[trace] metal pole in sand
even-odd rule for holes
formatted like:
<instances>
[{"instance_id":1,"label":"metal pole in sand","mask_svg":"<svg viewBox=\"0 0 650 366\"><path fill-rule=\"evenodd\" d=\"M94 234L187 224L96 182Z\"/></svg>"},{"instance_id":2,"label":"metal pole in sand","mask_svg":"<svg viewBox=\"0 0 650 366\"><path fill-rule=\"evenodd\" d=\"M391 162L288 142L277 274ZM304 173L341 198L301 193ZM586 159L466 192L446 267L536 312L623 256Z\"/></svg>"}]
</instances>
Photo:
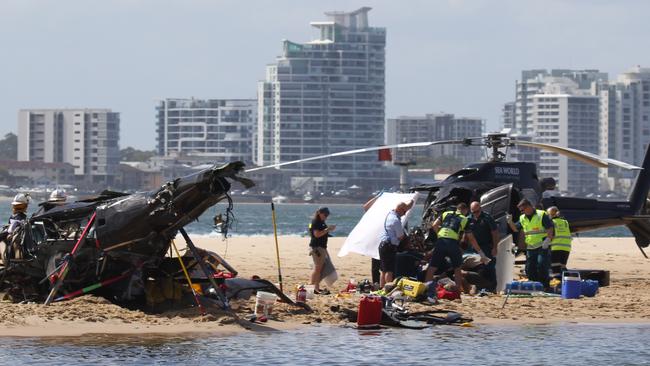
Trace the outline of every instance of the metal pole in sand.
<instances>
[{"instance_id":1,"label":"metal pole in sand","mask_svg":"<svg viewBox=\"0 0 650 366\"><path fill-rule=\"evenodd\" d=\"M278 274L280 289L283 293L283 284L281 272L281 266L279 252L279 248L277 236L277 230L276 219L274 203L271 203L272 217L274 236L275 243L276 249L276 255L278 267Z\"/></svg>"},{"instance_id":2,"label":"metal pole in sand","mask_svg":"<svg viewBox=\"0 0 650 366\"><path fill-rule=\"evenodd\" d=\"M501 309L505 309L504 308L508 300L511 293L511 290L508 290L506 296L506 297L503 304L502 305Z\"/></svg>"},{"instance_id":3,"label":"metal pole in sand","mask_svg":"<svg viewBox=\"0 0 650 366\"><path fill-rule=\"evenodd\" d=\"M180 263L181 267L186 279L189 286L192 292L199 311L201 315L205 315L206 314L205 310L199 300L198 295L193 286L193 284L185 266L185 265L177 248L173 239L172 242L172 246L175 252Z\"/></svg>"}]
</instances>

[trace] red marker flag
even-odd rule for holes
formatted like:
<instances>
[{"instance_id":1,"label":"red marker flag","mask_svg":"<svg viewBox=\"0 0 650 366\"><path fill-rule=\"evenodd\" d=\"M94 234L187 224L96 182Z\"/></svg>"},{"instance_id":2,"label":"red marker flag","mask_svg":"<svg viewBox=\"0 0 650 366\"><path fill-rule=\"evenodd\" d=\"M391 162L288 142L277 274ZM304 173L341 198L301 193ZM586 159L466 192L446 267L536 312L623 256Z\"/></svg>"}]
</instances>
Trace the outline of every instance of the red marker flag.
<instances>
[{"instance_id":1,"label":"red marker flag","mask_svg":"<svg viewBox=\"0 0 650 366\"><path fill-rule=\"evenodd\" d=\"M390 149L382 149L378 150L378 161L392 161L392 157Z\"/></svg>"}]
</instances>

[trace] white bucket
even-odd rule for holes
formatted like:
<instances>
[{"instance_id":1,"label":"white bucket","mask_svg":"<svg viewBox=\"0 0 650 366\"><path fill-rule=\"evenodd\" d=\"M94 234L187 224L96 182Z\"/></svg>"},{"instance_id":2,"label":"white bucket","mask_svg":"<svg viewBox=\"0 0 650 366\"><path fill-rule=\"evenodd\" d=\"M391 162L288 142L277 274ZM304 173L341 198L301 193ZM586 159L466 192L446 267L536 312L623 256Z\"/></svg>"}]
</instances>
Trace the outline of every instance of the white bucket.
<instances>
[{"instance_id":1,"label":"white bucket","mask_svg":"<svg viewBox=\"0 0 650 366\"><path fill-rule=\"evenodd\" d=\"M312 299L314 298L314 294L315 286L313 285L305 285L306 295L306 299Z\"/></svg>"},{"instance_id":2,"label":"white bucket","mask_svg":"<svg viewBox=\"0 0 650 366\"><path fill-rule=\"evenodd\" d=\"M272 313L274 303L276 302L277 296L274 294L266 292L258 291L256 296L255 315L258 316L263 315L267 317Z\"/></svg>"}]
</instances>

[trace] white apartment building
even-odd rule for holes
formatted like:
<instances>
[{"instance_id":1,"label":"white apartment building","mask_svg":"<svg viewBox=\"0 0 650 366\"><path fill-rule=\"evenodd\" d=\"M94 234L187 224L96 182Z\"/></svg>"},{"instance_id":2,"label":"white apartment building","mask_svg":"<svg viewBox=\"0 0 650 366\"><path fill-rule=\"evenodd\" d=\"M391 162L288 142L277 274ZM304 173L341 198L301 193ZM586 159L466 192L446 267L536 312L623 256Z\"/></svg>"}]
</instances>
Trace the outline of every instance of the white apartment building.
<instances>
[{"instance_id":1,"label":"white apartment building","mask_svg":"<svg viewBox=\"0 0 650 366\"><path fill-rule=\"evenodd\" d=\"M157 114L157 150L159 156L192 156L216 162L242 161L248 163L253 162L254 140L254 129L257 118L257 100L251 99L187 99L169 98L160 101L156 108Z\"/></svg>"},{"instance_id":2,"label":"white apartment building","mask_svg":"<svg viewBox=\"0 0 650 366\"><path fill-rule=\"evenodd\" d=\"M385 59L386 29L368 26L368 13L371 8L365 7L352 12L331 12L325 13L329 20L310 23L319 33L318 38L306 43L296 43L285 40L283 44L283 52L273 64L267 66L265 80L259 83L258 141L256 163L261 166L358 148L384 144L385 108ZM343 178L369 178L376 174L380 165L375 154L362 154L307 162L280 168L301 177L331 177L333 182L339 182Z\"/></svg>"},{"instance_id":3,"label":"white apartment building","mask_svg":"<svg viewBox=\"0 0 650 366\"><path fill-rule=\"evenodd\" d=\"M599 101L597 96L590 95L550 94L537 94L532 97L530 107L534 129L533 141L538 142L573 148L597 154L599 150ZM538 174L541 178L552 177L557 181L559 190L583 195L597 191L599 187L598 180L598 169L594 167L559 154L541 150L539 154Z\"/></svg>"},{"instance_id":4,"label":"white apartment building","mask_svg":"<svg viewBox=\"0 0 650 366\"><path fill-rule=\"evenodd\" d=\"M112 184L113 178L117 171L119 163L119 130L120 118L119 113L113 112L109 109L23 109L18 112L18 161L40 161L48 163L68 163L74 166L74 174L79 177L83 176L84 180L90 183Z\"/></svg>"},{"instance_id":5,"label":"white apartment building","mask_svg":"<svg viewBox=\"0 0 650 366\"><path fill-rule=\"evenodd\" d=\"M402 116L387 120L386 129L386 144L391 145L406 142L418 142L448 140L460 140L464 138L482 136L485 130L485 125L483 120L479 118L457 117L452 114L427 114L423 116ZM394 161L410 160L421 161L437 157L445 156L460 160L464 164L474 163L483 160L485 155L482 148L457 145L439 145L435 146L400 150L393 153Z\"/></svg>"},{"instance_id":6,"label":"white apartment building","mask_svg":"<svg viewBox=\"0 0 650 366\"><path fill-rule=\"evenodd\" d=\"M589 116L583 115L576 117L581 111L582 106L580 97L592 100L597 94L597 85L608 82L608 75L597 70L541 69L539 70L522 70L521 80L516 83L516 99L514 103L506 103L503 108L503 126L510 129L511 135L526 140L551 143L596 153L599 149L593 150L593 141L571 137L567 135L551 136L558 131L571 131L572 125L579 129L584 125L590 125L598 136L599 124L593 124L592 110L586 111ZM522 147L511 149L511 156L513 160L537 162L540 166L540 177L550 176L559 180L559 189L573 193L581 193L592 192L593 185L588 180L597 170L567 160L554 153L550 153L535 149ZM553 104L545 103L547 98L558 99ZM587 109L592 107L589 101ZM552 117L546 113L553 113Z\"/></svg>"},{"instance_id":7,"label":"white apartment building","mask_svg":"<svg viewBox=\"0 0 650 366\"><path fill-rule=\"evenodd\" d=\"M516 82L516 98L514 108L514 121L511 126L507 126L504 122L504 128L511 128L513 133L521 135L530 135L534 129L532 125L532 120L533 116L530 108L530 104L534 95L539 93L549 85L559 82L564 83L567 79L574 82L574 89L593 92L592 89L594 83L608 81L608 74L595 70L588 70L552 69L553 70L539 69L534 70L522 70L521 79ZM512 107L504 106L504 111Z\"/></svg>"},{"instance_id":8,"label":"white apartment building","mask_svg":"<svg viewBox=\"0 0 650 366\"><path fill-rule=\"evenodd\" d=\"M646 148L650 141L650 68L643 68L637 66L626 72L621 74L615 82L599 84L599 92L601 109L600 118L600 131L601 135L600 150L601 155L637 165L641 165L644 157ZM613 168L601 173L601 178L605 178L604 189L623 189L630 185L635 174L634 172Z\"/></svg>"}]
</instances>

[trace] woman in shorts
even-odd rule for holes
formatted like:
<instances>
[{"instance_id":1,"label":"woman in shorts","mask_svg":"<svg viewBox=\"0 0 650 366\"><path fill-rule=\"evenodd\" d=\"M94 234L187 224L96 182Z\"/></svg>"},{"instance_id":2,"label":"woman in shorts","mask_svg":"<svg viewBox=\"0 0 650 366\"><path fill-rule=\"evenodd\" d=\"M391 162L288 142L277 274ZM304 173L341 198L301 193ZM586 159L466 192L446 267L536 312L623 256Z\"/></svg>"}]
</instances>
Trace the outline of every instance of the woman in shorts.
<instances>
[{"instance_id":1,"label":"woman in shorts","mask_svg":"<svg viewBox=\"0 0 650 366\"><path fill-rule=\"evenodd\" d=\"M321 273L326 262L329 257L327 250L327 244L329 233L334 231L337 225L327 225L326 220L330 213L329 209L326 207L320 207L315 213L312 221L309 226L309 230L311 239L309 244L310 248L310 255L312 256L314 267L311 277L311 284L314 285L314 293L318 294L322 293L319 287L322 277Z\"/></svg>"}]
</instances>

